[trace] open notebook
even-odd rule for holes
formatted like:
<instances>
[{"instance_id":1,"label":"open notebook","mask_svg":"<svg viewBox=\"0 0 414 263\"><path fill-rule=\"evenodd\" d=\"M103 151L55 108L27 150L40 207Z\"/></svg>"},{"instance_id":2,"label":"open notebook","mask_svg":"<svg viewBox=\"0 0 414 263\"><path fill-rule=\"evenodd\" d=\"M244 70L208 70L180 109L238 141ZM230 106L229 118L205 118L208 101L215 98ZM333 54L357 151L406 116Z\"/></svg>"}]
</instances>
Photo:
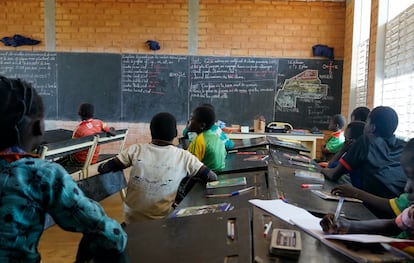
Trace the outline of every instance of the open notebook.
<instances>
[{"instance_id":1,"label":"open notebook","mask_svg":"<svg viewBox=\"0 0 414 263\"><path fill-rule=\"evenodd\" d=\"M397 239L380 235L358 234L332 235L325 234L319 224L321 218L315 216L304 209L298 207L287 203L281 200L264 200L254 199L249 201L250 203L272 214L280 219L296 226L319 240L328 246L359 262L399 262L407 259L414 260L414 258L401 251L389 246L387 243L398 242L414 242L414 240ZM385 243L386 245L382 246L387 253L378 254L372 253L372 251L361 249L357 251L351 249L343 242L357 242L361 244L360 247L366 246L368 244L378 244Z\"/></svg>"}]
</instances>

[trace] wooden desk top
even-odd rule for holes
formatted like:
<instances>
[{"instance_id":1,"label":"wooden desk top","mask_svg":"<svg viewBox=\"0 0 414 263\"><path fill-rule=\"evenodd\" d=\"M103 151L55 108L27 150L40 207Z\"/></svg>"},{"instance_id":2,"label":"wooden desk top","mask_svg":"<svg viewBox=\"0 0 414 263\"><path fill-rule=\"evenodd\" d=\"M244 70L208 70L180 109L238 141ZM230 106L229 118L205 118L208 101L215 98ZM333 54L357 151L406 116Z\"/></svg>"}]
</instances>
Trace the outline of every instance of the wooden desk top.
<instances>
[{"instance_id":1,"label":"wooden desk top","mask_svg":"<svg viewBox=\"0 0 414 263\"><path fill-rule=\"evenodd\" d=\"M206 186L200 183L196 183L189 193L187 195L181 202L176 209L193 206L221 203L224 202L230 203L236 209L249 207L251 206L248 200L257 198L258 199L269 199L269 194L267 184L267 171L254 171L250 172L226 174L219 175L219 179L223 179L239 177L246 177L247 185L241 186L224 187L213 189L206 189ZM228 197L223 197L207 198L206 194L226 194L251 186L255 186L254 190L236 196Z\"/></svg>"},{"instance_id":2,"label":"wooden desk top","mask_svg":"<svg viewBox=\"0 0 414 263\"><path fill-rule=\"evenodd\" d=\"M245 152L231 153L227 154L225 161L225 167L215 172L218 174L246 172L250 171L267 170L267 161L270 157L267 150L260 150L252 152L247 151ZM249 159L254 159L254 156L259 157L264 155L269 156L263 160L249 160Z\"/></svg>"},{"instance_id":3,"label":"wooden desk top","mask_svg":"<svg viewBox=\"0 0 414 263\"><path fill-rule=\"evenodd\" d=\"M207 262L227 262L252 263L251 216L249 209L239 209L233 211L214 213L159 220L153 220L140 223L127 225L125 229L128 235L128 241L126 251L131 262L151 262L164 263L178 262L182 263ZM227 237L227 226L229 220L234 220L235 224L234 239Z\"/></svg>"},{"instance_id":4,"label":"wooden desk top","mask_svg":"<svg viewBox=\"0 0 414 263\"><path fill-rule=\"evenodd\" d=\"M269 190L271 195L271 199L278 199L280 194L283 193L288 202L311 212L318 216L322 216L328 213L334 213L337 206L337 201L325 200L319 197L308 189L301 188L301 184L306 183L314 183L305 178L301 178L294 175L294 168L280 166L278 165L269 165ZM343 206L341 215L351 219L363 220L376 219L377 217L373 214L361 203L345 202ZM329 191L337 184L327 180L324 181L324 190Z\"/></svg>"}]
</instances>

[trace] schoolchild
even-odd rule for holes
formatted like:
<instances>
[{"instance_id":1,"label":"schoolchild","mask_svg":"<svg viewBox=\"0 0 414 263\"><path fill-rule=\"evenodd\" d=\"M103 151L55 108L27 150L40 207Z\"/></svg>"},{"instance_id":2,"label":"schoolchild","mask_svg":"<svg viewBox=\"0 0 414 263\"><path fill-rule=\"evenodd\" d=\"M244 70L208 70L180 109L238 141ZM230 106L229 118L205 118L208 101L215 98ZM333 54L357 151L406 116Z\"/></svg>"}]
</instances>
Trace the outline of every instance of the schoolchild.
<instances>
[{"instance_id":1,"label":"schoolchild","mask_svg":"<svg viewBox=\"0 0 414 263\"><path fill-rule=\"evenodd\" d=\"M373 109L369 115L364 130L364 135L359 138L349 149L345 155L340 158L339 163L335 168L323 168L321 171L328 180L337 180L342 174L360 169L362 189L372 194L387 198L392 198L400 195L403 191L406 180L400 164L400 160L401 154L405 145L405 142L395 137L394 133L398 124L398 118L397 114L392 108L384 106L380 106Z\"/></svg>"},{"instance_id":2,"label":"schoolchild","mask_svg":"<svg viewBox=\"0 0 414 263\"><path fill-rule=\"evenodd\" d=\"M210 130L216 134L224 144L227 151L233 149L234 147L234 143L222 130L215 122L211 127ZM183 138L188 138L189 140L189 134L188 127L186 127L183 131ZM205 103L200 105L201 106L206 107L210 107L214 112L214 106L210 104ZM190 143L191 141L194 138L191 138Z\"/></svg>"},{"instance_id":3,"label":"schoolchild","mask_svg":"<svg viewBox=\"0 0 414 263\"><path fill-rule=\"evenodd\" d=\"M340 150L345 140L344 134L344 130L343 129L346 123L345 117L344 116L340 114L336 114L331 117L330 120L328 128L332 133L331 133L329 138L327 139L325 144L321 147L322 154L325 160L330 160L332 156Z\"/></svg>"},{"instance_id":4,"label":"schoolchild","mask_svg":"<svg viewBox=\"0 0 414 263\"><path fill-rule=\"evenodd\" d=\"M332 157L327 166L329 168L333 168L337 166L341 157L344 156L351 146L359 137L363 135L365 124L365 122L359 121L351 121L347 126L344 133L345 141L341 149ZM352 171L348 173L350 178L349 179L353 185L359 188L363 188L362 187L361 177L359 169Z\"/></svg>"},{"instance_id":5,"label":"schoolchild","mask_svg":"<svg viewBox=\"0 0 414 263\"><path fill-rule=\"evenodd\" d=\"M324 216L320 223L323 231L333 234L380 234L390 236L395 236L402 239L414 239L414 205L409 205L414 202L414 139L411 139L407 144L401 156L401 164L408 181L405 186L405 193L398 197L389 200L372 195L348 186L341 186L333 189L332 193L346 196L350 196L361 199L364 203L376 208L377 211L381 211L388 216L394 213L394 217L390 219L365 220L361 221L350 220L340 217L335 223L333 219L335 217L331 214ZM414 247L412 243L396 242L391 244L404 251L414 255Z\"/></svg>"},{"instance_id":6,"label":"schoolchild","mask_svg":"<svg viewBox=\"0 0 414 263\"><path fill-rule=\"evenodd\" d=\"M188 129L189 132L194 132L198 135L189 143L188 151L194 155L202 162L208 167L214 171L217 171L224 168L225 164L226 150L224 145L222 142L211 129L211 128L215 121L215 114L213 110L209 107L200 106L196 108L193 112L189 122Z\"/></svg>"},{"instance_id":7,"label":"schoolchild","mask_svg":"<svg viewBox=\"0 0 414 263\"><path fill-rule=\"evenodd\" d=\"M44 106L41 98L30 84L18 79L10 79L0 76L0 121L2 125L0 141L0 262L40 262L40 255L37 248L39 240L44 228L46 213L50 215L59 226L68 231L83 233L83 239L89 255L78 256L78 258L90 259L89 256L98 255L105 255L109 253L119 253L124 251L127 239L126 234L118 223L106 215L100 205L86 197L68 173L58 164L40 159L38 155L31 153L41 143L44 132Z\"/></svg>"},{"instance_id":8,"label":"schoolchild","mask_svg":"<svg viewBox=\"0 0 414 263\"><path fill-rule=\"evenodd\" d=\"M370 109L366 107L362 106L354 109L351 114L351 122L354 121L359 121L366 122L366 120L370 112Z\"/></svg>"},{"instance_id":9,"label":"schoolchild","mask_svg":"<svg viewBox=\"0 0 414 263\"><path fill-rule=\"evenodd\" d=\"M217 175L189 152L173 145L173 141L177 134L176 120L174 116L168 113L163 112L155 115L152 119L150 124L150 128L152 139L151 143L143 144L133 144L123 151L115 158L99 166L98 171L102 173L124 169L128 167L132 167L129 178L124 205L124 219L127 224L149 220L165 218L172 212L174 203L180 183L186 176L199 178L204 182L217 180Z\"/></svg>"}]
</instances>

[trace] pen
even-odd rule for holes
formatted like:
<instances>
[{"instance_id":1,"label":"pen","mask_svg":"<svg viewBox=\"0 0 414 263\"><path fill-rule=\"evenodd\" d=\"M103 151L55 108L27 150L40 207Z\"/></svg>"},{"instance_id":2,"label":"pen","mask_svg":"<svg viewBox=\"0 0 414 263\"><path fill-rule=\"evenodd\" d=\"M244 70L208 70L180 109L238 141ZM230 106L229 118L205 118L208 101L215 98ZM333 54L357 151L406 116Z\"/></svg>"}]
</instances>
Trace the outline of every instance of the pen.
<instances>
[{"instance_id":1,"label":"pen","mask_svg":"<svg viewBox=\"0 0 414 263\"><path fill-rule=\"evenodd\" d=\"M321 184L301 184L301 188L306 189L322 189L323 187L323 185Z\"/></svg>"},{"instance_id":2,"label":"pen","mask_svg":"<svg viewBox=\"0 0 414 263\"><path fill-rule=\"evenodd\" d=\"M252 186L247 188L246 188L236 191L230 192L232 193L222 194L213 194L207 195L205 196L209 198L218 197L229 197L239 195L246 192L253 190L255 187L256 186Z\"/></svg>"},{"instance_id":3,"label":"pen","mask_svg":"<svg viewBox=\"0 0 414 263\"><path fill-rule=\"evenodd\" d=\"M280 193L279 198L279 200L280 198L283 202L288 203L288 201L285 197L283 193Z\"/></svg>"},{"instance_id":4,"label":"pen","mask_svg":"<svg viewBox=\"0 0 414 263\"><path fill-rule=\"evenodd\" d=\"M334 217L334 222L336 222L338 220L341 210L343 204L345 199L344 197L340 197L337 208L336 209Z\"/></svg>"},{"instance_id":5,"label":"pen","mask_svg":"<svg viewBox=\"0 0 414 263\"><path fill-rule=\"evenodd\" d=\"M266 227L264 231L264 237L266 238L268 235L270 231L272 225L272 221L269 221L269 223L265 225Z\"/></svg>"}]
</instances>

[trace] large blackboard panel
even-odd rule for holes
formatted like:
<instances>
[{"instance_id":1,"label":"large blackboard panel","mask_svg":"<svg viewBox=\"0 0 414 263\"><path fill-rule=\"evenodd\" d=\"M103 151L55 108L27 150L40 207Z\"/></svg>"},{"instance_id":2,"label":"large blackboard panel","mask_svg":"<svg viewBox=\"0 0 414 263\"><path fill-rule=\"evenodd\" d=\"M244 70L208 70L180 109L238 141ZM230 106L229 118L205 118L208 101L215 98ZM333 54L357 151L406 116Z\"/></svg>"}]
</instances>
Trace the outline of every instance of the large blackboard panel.
<instances>
[{"instance_id":1,"label":"large blackboard panel","mask_svg":"<svg viewBox=\"0 0 414 263\"><path fill-rule=\"evenodd\" d=\"M190 75L189 106L191 111L202 103L211 103L215 108L217 118L223 121L229 125L233 123L237 124L253 126L253 120L256 115L262 115L268 120L273 118L275 90L276 84L276 76L278 68L277 59L258 58L226 57L192 57L190 65Z\"/></svg>"},{"instance_id":2,"label":"large blackboard panel","mask_svg":"<svg viewBox=\"0 0 414 263\"><path fill-rule=\"evenodd\" d=\"M0 52L0 75L12 78L19 78L31 83L42 98L45 106L46 118L51 119L57 119L57 84L56 55L55 53L41 52L11 52L8 51L4 52Z\"/></svg>"},{"instance_id":3,"label":"large blackboard panel","mask_svg":"<svg viewBox=\"0 0 414 263\"><path fill-rule=\"evenodd\" d=\"M95 107L95 117L107 121L121 121L120 102L121 102L120 81L121 75L120 58L120 54L90 53L58 53L57 59L58 65L58 73L59 101L58 114L60 120L79 120L77 113L79 104L87 102L92 103Z\"/></svg>"},{"instance_id":4,"label":"large blackboard panel","mask_svg":"<svg viewBox=\"0 0 414 263\"><path fill-rule=\"evenodd\" d=\"M308 129L315 126L321 129L327 129L330 116L341 113L342 77L342 61L317 60L279 59L279 65L277 87L277 91L275 99L275 115L274 120L291 123L294 128L303 128Z\"/></svg>"},{"instance_id":5,"label":"large blackboard panel","mask_svg":"<svg viewBox=\"0 0 414 263\"><path fill-rule=\"evenodd\" d=\"M188 118L188 57L184 56L162 55L150 55L124 54L122 57L122 79L121 83L122 91L122 114L124 121L143 122L149 122L156 113L164 111L169 112L175 116L178 123L185 123Z\"/></svg>"}]
</instances>

